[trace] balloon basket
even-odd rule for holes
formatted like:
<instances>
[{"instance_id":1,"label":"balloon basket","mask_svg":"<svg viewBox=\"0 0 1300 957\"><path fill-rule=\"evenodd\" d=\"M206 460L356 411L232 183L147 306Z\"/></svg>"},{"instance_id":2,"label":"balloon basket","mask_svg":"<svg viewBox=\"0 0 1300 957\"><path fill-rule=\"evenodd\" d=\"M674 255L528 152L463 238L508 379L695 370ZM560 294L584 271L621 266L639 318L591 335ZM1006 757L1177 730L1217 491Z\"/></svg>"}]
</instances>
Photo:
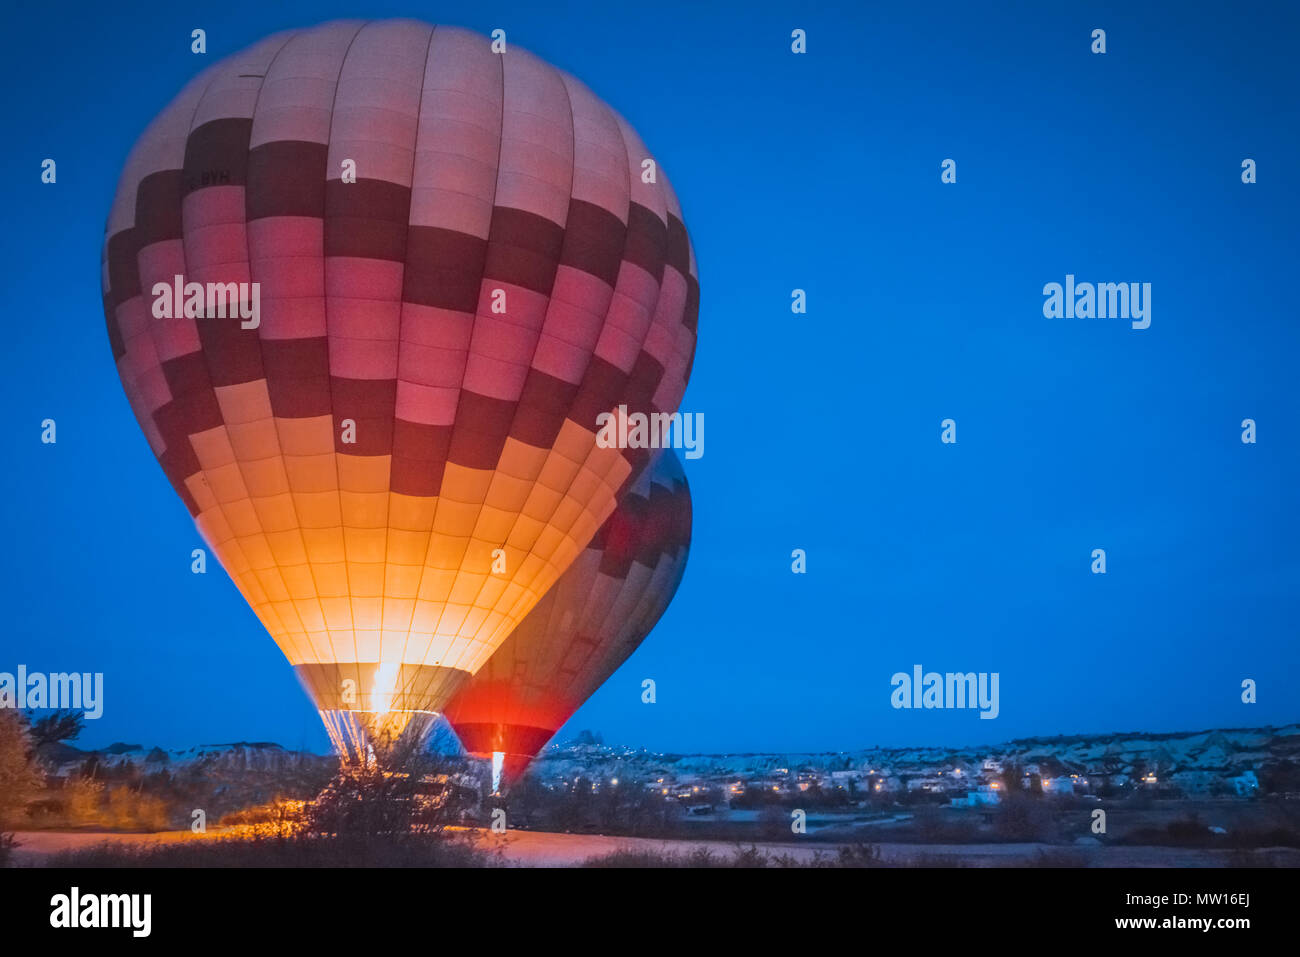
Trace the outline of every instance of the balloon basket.
<instances>
[{"instance_id":1,"label":"balloon basket","mask_svg":"<svg viewBox=\"0 0 1300 957\"><path fill-rule=\"evenodd\" d=\"M323 709L320 713L335 751L344 767L377 765L387 769L399 769L413 756L423 752L436 725L437 713L424 711L391 711L382 713Z\"/></svg>"}]
</instances>

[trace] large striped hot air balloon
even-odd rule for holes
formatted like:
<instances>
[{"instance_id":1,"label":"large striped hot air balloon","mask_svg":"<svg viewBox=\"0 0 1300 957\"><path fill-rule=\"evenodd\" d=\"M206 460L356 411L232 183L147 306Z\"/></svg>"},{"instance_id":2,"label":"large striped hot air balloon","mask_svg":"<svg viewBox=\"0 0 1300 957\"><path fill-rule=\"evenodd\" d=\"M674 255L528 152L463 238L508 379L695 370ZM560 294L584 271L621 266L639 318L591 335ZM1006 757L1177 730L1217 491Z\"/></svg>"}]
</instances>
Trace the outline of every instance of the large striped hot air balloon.
<instances>
[{"instance_id":1,"label":"large striped hot air balloon","mask_svg":"<svg viewBox=\"0 0 1300 957\"><path fill-rule=\"evenodd\" d=\"M153 121L129 155L109 217L103 254L103 288L109 338L125 392L155 454L213 552L296 670L341 749L360 751L422 725L478 670L589 542L648 459L649 452L603 448L595 442L598 415L624 405L650 414L677 409L694 353L699 294L693 255L674 192L633 129L581 83L513 45L502 54L476 33L404 21L337 22L271 37L203 71Z\"/></svg>"},{"instance_id":2,"label":"large striped hot air balloon","mask_svg":"<svg viewBox=\"0 0 1300 957\"><path fill-rule=\"evenodd\" d=\"M494 783L515 778L573 713L635 651L666 610L684 575L691 533L691 498L682 468L673 452L666 449L635 483L591 543L448 706L446 716L468 752L493 759Z\"/></svg>"}]
</instances>

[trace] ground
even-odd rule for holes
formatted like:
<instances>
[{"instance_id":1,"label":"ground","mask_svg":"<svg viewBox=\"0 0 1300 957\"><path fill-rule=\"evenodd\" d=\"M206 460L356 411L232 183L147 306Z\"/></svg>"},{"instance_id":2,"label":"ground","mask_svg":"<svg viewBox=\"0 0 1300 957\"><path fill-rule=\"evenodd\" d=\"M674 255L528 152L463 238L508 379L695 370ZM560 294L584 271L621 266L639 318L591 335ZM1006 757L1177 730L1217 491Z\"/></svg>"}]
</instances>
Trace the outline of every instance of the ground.
<instances>
[{"instance_id":1,"label":"ground","mask_svg":"<svg viewBox=\"0 0 1300 957\"><path fill-rule=\"evenodd\" d=\"M1044 863L1075 866L1137 867L1213 867L1234 864L1230 851L1159 847L1082 847L1026 843L1000 844L940 844L884 843L876 845L884 862L980 867ZM512 866L533 867L574 866L588 859L624 850L685 855L705 847L726 858L737 850L737 843L724 841L651 839L585 834L551 833L515 830L498 836L482 830L475 835L486 847L500 850L503 861ZM18 832L14 864L21 866L42 866L51 854L93 846L107 841L136 843L202 840L206 837L186 831L169 831L150 834L76 831ZM754 845L771 856L787 855L801 861L811 861L817 853L834 856L839 845L829 843L759 842ZM1285 866L1300 866L1300 850L1280 848L1263 852L1270 863ZM222 832L217 828L206 836L218 836Z\"/></svg>"}]
</instances>

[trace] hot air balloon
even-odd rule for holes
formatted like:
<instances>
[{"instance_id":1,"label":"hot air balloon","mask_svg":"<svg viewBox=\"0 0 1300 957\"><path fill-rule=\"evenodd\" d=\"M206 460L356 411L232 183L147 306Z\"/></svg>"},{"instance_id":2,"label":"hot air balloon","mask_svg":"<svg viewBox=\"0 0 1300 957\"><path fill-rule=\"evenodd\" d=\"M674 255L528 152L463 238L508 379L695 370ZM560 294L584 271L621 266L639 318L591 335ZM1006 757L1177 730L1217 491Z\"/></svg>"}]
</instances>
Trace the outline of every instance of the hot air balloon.
<instances>
[{"instance_id":1,"label":"hot air balloon","mask_svg":"<svg viewBox=\"0 0 1300 957\"><path fill-rule=\"evenodd\" d=\"M358 756L427 726L587 545L650 458L646 450L602 448L595 440L598 416L619 407L659 414L677 409L692 367L699 289L692 249L671 184L629 125L578 81L515 46L495 53L488 39L460 29L403 21L336 22L273 36L204 70L151 123L129 155L107 223L102 269L108 336L126 396L161 466L213 552L295 669L341 752Z\"/></svg>"},{"instance_id":2,"label":"hot air balloon","mask_svg":"<svg viewBox=\"0 0 1300 957\"><path fill-rule=\"evenodd\" d=\"M682 579L688 555L691 529L691 498L681 465L671 450L664 450L630 489L595 538L470 681L452 699L445 716L469 753L493 760L494 790L519 776L533 758L586 699L634 652L664 614Z\"/></svg>"}]
</instances>

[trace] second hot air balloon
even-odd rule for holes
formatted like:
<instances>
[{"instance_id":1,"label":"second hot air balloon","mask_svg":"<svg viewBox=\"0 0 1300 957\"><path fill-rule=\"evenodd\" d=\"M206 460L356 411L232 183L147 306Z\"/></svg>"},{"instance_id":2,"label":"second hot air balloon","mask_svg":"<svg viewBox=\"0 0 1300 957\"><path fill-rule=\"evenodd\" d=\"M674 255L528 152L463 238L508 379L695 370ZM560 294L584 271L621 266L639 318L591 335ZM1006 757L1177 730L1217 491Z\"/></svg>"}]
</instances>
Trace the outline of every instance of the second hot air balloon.
<instances>
[{"instance_id":1,"label":"second hot air balloon","mask_svg":"<svg viewBox=\"0 0 1300 957\"><path fill-rule=\"evenodd\" d=\"M684 473L673 451L665 449L630 489L595 538L473 678L452 699L445 716L469 753L493 759L494 785L516 779L562 725L638 647L663 615L683 578L691 535L691 499Z\"/></svg>"},{"instance_id":2,"label":"second hot air balloon","mask_svg":"<svg viewBox=\"0 0 1300 957\"><path fill-rule=\"evenodd\" d=\"M674 192L632 128L581 83L516 47L495 53L486 36L403 20L337 23L275 35L205 70L152 122L129 155L110 214L102 257L107 332L124 390L156 456L206 541L310 692L340 750L358 754L424 725L488 659L591 540L648 460L648 452L602 448L595 442L597 415L621 406L648 413L674 411L685 388L694 352L698 294L693 255ZM212 308L212 289L239 297L237 316ZM174 318L158 303L180 290Z\"/></svg>"}]
</instances>

